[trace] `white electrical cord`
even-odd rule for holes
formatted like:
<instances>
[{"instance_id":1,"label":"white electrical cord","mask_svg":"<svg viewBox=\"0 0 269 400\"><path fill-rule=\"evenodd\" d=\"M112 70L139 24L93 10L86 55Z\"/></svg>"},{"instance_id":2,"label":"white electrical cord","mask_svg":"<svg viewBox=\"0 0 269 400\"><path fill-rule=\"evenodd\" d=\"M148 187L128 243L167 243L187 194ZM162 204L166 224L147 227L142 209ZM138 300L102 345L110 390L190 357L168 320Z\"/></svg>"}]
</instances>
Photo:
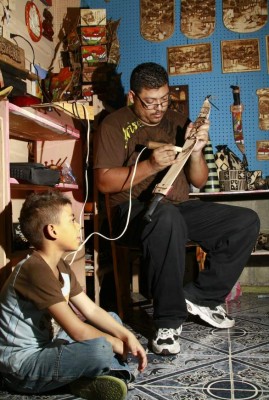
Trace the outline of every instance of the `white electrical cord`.
<instances>
[{"instance_id":1,"label":"white electrical cord","mask_svg":"<svg viewBox=\"0 0 269 400\"><path fill-rule=\"evenodd\" d=\"M81 243L79 247L75 252L71 252L67 254L64 258L65 259L73 254L73 256L69 264L72 265L78 252L80 251L87 242L93 235L97 235L107 240L111 241L115 241L119 239L123 236L127 229L129 222L132 204L132 188L134 179L136 172L139 159L142 153L148 147L144 147L140 152L137 157L132 174L131 179L129 193L129 207L125 226L123 230L120 235L114 238L107 237L99 232L93 232ZM87 109L83 106L87 121L88 121L87 136L87 141L88 147L87 145L86 165L88 165L89 154L90 142L90 126ZM85 200L81 211L79 220L82 227L82 218L84 214L84 208L87 201L88 193L88 183L87 168L85 172L86 189Z\"/></svg>"}]
</instances>

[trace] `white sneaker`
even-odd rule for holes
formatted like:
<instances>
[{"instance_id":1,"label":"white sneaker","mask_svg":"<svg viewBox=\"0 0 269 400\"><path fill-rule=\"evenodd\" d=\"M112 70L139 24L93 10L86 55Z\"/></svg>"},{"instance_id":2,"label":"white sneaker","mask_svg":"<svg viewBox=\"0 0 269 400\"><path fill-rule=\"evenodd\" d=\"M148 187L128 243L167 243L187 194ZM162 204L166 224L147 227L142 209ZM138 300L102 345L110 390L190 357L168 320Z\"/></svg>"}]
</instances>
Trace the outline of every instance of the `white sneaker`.
<instances>
[{"instance_id":1,"label":"white sneaker","mask_svg":"<svg viewBox=\"0 0 269 400\"><path fill-rule=\"evenodd\" d=\"M234 326L235 325L235 321L231 317L227 315L226 311L224 310L222 306L217 306L213 309L209 308L210 307L199 306L186 299L187 309L189 313L193 315L197 315L203 320L214 327L223 329L226 328L230 328Z\"/></svg>"},{"instance_id":2,"label":"white sneaker","mask_svg":"<svg viewBox=\"0 0 269 400\"><path fill-rule=\"evenodd\" d=\"M152 350L155 354L168 355L172 354L176 354L180 352L180 348L179 337L181 333L182 329L181 325L178 329L166 328L159 328L156 333L155 337L152 342Z\"/></svg>"}]
</instances>

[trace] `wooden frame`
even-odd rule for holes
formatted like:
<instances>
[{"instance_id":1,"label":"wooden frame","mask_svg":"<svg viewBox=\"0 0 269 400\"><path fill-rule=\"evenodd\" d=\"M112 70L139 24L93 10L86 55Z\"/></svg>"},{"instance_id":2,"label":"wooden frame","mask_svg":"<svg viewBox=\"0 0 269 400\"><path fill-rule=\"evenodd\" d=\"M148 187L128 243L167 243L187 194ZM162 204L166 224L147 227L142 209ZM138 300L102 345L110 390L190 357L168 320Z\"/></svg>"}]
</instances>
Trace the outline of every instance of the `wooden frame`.
<instances>
[{"instance_id":1,"label":"wooden frame","mask_svg":"<svg viewBox=\"0 0 269 400\"><path fill-rule=\"evenodd\" d=\"M161 42L168 39L173 35L175 27L175 0L166 0L165 2L162 0L140 0L140 32L143 39L153 42Z\"/></svg>"},{"instance_id":2,"label":"wooden frame","mask_svg":"<svg viewBox=\"0 0 269 400\"><path fill-rule=\"evenodd\" d=\"M222 70L223 73L250 72L253 71L260 71L260 56L259 39L239 39L235 40L221 41Z\"/></svg>"},{"instance_id":3,"label":"wooden frame","mask_svg":"<svg viewBox=\"0 0 269 400\"><path fill-rule=\"evenodd\" d=\"M256 141L256 156L257 160L269 160L269 140L259 140L261 141Z\"/></svg>"},{"instance_id":4,"label":"wooden frame","mask_svg":"<svg viewBox=\"0 0 269 400\"><path fill-rule=\"evenodd\" d=\"M106 45L102 45L88 46L81 46L81 54L82 62L83 66L90 66L96 63L102 62L106 62L107 60L107 50Z\"/></svg>"},{"instance_id":5,"label":"wooden frame","mask_svg":"<svg viewBox=\"0 0 269 400\"><path fill-rule=\"evenodd\" d=\"M189 96L188 85L181 85L171 86L170 84L169 88L171 103L169 107L170 108L187 116L189 116Z\"/></svg>"},{"instance_id":6,"label":"wooden frame","mask_svg":"<svg viewBox=\"0 0 269 400\"><path fill-rule=\"evenodd\" d=\"M81 40L81 44L84 45L97 45L106 43L106 26L82 26L80 29Z\"/></svg>"},{"instance_id":7,"label":"wooden frame","mask_svg":"<svg viewBox=\"0 0 269 400\"><path fill-rule=\"evenodd\" d=\"M180 75L198 73L208 72L212 71L212 56L211 43L205 43L201 44L167 47L167 57L168 71L169 75Z\"/></svg>"},{"instance_id":8,"label":"wooden frame","mask_svg":"<svg viewBox=\"0 0 269 400\"><path fill-rule=\"evenodd\" d=\"M80 9L80 20L81 26L93 26L102 25L102 26L106 25L106 9L92 9L86 8L88 9Z\"/></svg>"},{"instance_id":9,"label":"wooden frame","mask_svg":"<svg viewBox=\"0 0 269 400\"><path fill-rule=\"evenodd\" d=\"M266 53L267 59L267 69L269 75L269 35L266 35L265 38Z\"/></svg>"}]
</instances>

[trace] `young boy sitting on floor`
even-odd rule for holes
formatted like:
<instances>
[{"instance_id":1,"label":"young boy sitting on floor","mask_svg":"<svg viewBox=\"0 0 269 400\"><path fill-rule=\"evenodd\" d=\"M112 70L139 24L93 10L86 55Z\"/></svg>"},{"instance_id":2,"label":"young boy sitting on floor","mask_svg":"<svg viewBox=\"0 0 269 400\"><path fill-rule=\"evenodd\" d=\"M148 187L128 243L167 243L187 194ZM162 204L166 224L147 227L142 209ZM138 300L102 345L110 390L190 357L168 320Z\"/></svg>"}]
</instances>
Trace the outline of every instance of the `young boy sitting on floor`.
<instances>
[{"instance_id":1,"label":"young boy sitting on floor","mask_svg":"<svg viewBox=\"0 0 269 400\"><path fill-rule=\"evenodd\" d=\"M127 397L127 383L133 378L125 361L128 351L138 358L138 370L143 371L148 363L145 351L134 335L124 327L116 313L112 316L93 302L83 291L69 265L61 258L65 252L78 250L80 242L80 225L76 222L72 209L71 201L60 193L54 191L41 194L31 194L24 203L20 215L20 225L23 234L35 249L34 253L18 264L5 284L0 295L0 371L7 388L22 393L43 393L70 384L73 394L87 399L102 400L122 400ZM84 322L71 308L70 303L85 317Z\"/></svg>"}]
</instances>

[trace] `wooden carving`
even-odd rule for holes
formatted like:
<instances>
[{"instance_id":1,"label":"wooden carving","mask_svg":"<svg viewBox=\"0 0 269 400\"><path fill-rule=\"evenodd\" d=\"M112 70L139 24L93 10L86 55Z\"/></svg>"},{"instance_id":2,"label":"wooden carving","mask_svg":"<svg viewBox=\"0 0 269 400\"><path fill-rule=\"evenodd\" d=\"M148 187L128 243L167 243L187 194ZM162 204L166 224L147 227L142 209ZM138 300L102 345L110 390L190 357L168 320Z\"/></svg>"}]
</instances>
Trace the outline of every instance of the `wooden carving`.
<instances>
[{"instance_id":1,"label":"wooden carving","mask_svg":"<svg viewBox=\"0 0 269 400\"><path fill-rule=\"evenodd\" d=\"M181 0L181 10L180 14L181 18L181 31L185 36L193 39L197 39L207 37L212 34L215 28L215 0L206 0L202 1L198 0Z\"/></svg>"},{"instance_id":2,"label":"wooden carving","mask_svg":"<svg viewBox=\"0 0 269 400\"><path fill-rule=\"evenodd\" d=\"M268 88L264 88L262 89L257 89L256 93L258 97L258 101L259 119L259 128L262 130L269 130L269 90Z\"/></svg>"},{"instance_id":3,"label":"wooden carving","mask_svg":"<svg viewBox=\"0 0 269 400\"><path fill-rule=\"evenodd\" d=\"M223 0L223 21L226 28L234 32L245 33L253 32L258 30L262 28L267 22L268 13L267 8L267 0Z\"/></svg>"},{"instance_id":4,"label":"wooden carving","mask_svg":"<svg viewBox=\"0 0 269 400\"><path fill-rule=\"evenodd\" d=\"M166 40L171 37L174 31L174 21L175 5L174 0L140 0L140 28L141 36L146 40L154 42L160 42Z\"/></svg>"}]
</instances>

